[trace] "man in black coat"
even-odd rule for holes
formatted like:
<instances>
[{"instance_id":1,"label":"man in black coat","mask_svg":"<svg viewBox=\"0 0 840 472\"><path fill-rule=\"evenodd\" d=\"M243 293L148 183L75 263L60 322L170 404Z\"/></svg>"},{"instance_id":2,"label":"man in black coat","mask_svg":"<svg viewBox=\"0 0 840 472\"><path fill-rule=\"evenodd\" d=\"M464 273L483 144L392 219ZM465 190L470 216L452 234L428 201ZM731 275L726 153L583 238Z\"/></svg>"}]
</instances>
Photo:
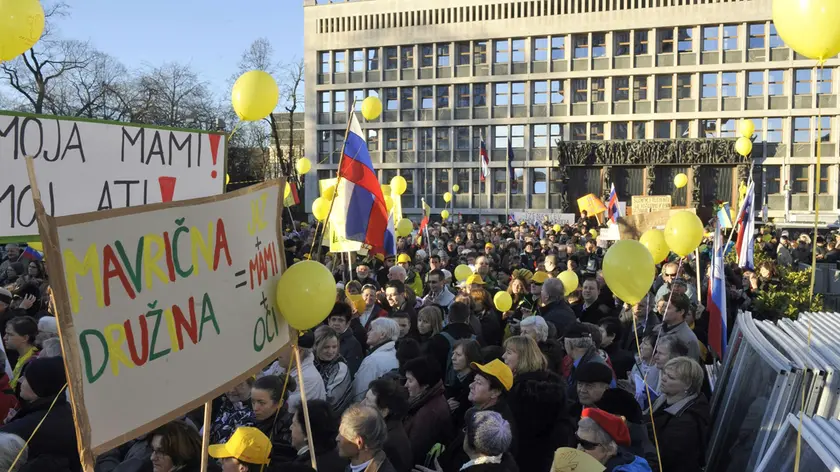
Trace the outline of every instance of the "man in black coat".
<instances>
[{"instance_id":1,"label":"man in black coat","mask_svg":"<svg viewBox=\"0 0 840 472\"><path fill-rule=\"evenodd\" d=\"M362 347L350 326L350 322L352 317L352 310L348 304L344 303L336 303L328 317L328 325L339 334L339 351L341 355L347 362L351 375L355 374L361 364L364 355Z\"/></svg>"},{"instance_id":2,"label":"man in black coat","mask_svg":"<svg viewBox=\"0 0 840 472\"><path fill-rule=\"evenodd\" d=\"M601 319L607 317L615 316L614 308L600 301L600 288L594 274L587 274L582 277L581 284L581 291L582 301L573 306L579 321L598 325Z\"/></svg>"},{"instance_id":3,"label":"man in black coat","mask_svg":"<svg viewBox=\"0 0 840 472\"><path fill-rule=\"evenodd\" d=\"M430 357L438 361L442 372L446 373L451 362L451 352L454 347L455 342L462 339L476 339L476 335L471 327L469 323L470 315L470 308L465 304L461 302L455 302L450 306L449 315L449 324L439 333L430 338L428 350Z\"/></svg>"},{"instance_id":4,"label":"man in black coat","mask_svg":"<svg viewBox=\"0 0 840 472\"><path fill-rule=\"evenodd\" d=\"M576 322L576 317L572 308L565 299L565 289L561 280L554 278L547 278L543 284L541 291L541 298L544 304L540 311L540 315L548 322L552 323L557 331L557 338L562 338L568 328Z\"/></svg>"}]
</instances>

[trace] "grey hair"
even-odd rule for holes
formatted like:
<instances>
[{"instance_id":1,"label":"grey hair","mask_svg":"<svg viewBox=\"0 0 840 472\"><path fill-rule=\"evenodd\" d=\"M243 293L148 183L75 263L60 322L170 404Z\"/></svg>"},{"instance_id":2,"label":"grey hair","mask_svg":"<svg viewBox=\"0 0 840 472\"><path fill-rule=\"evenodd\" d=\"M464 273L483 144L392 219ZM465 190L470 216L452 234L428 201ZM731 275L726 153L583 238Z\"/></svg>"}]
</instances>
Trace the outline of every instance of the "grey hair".
<instances>
[{"instance_id":1,"label":"grey hair","mask_svg":"<svg viewBox=\"0 0 840 472\"><path fill-rule=\"evenodd\" d=\"M404 280L407 276L406 270L402 267L398 265L394 265L396 266L392 266L389 270L389 275L393 276L397 276L400 280Z\"/></svg>"},{"instance_id":2,"label":"grey hair","mask_svg":"<svg viewBox=\"0 0 840 472\"><path fill-rule=\"evenodd\" d=\"M25 441L20 437L14 434L6 433L0 433L0 471L16 472L27 462L28 454L28 449L25 445ZM20 458L13 468L11 468L12 464L19 453L21 454Z\"/></svg>"},{"instance_id":3,"label":"grey hair","mask_svg":"<svg viewBox=\"0 0 840 472\"><path fill-rule=\"evenodd\" d=\"M503 454L508 451L512 441L512 434L509 422L502 417L498 412L486 410L476 412L467 416L466 433L467 445L476 452L488 456L497 456Z\"/></svg>"},{"instance_id":4,"label":"grey hair","mask_svg":"<svg viewBox=\"0 0 840 472\"><path fill-rule=\"evenodd\" d=\"M59 357L63 356L59 338L53 337L44 340L42 344L42 349L39 355L39 358L54 357Z\"/></svg>"},{"instance_id":5,"label":"grey hair","mask_svg":"<svg viewBox=\"0 0 840 472\"><path fill-rule=\"evenodd\" d=\"M342 416L339 428L339 434L349 441L354 442L361 437L364 448L371 451L378 451L383 448L387 437L387 427L384 420L381 415L376 409L358 404L354 404L345 411Z\"/></svg>"},{"instance_id":6,"label":"grey hair","mask_svg":"<svg viewBox=\"0 0 840 472\"><path fill-rule=\"evenodd\" d=\"M596 442L604 447L610 456L615 456L618 452L618 446L611 436L594 420L589 417L582 417L578 423L578 431L586 431L592 433Z\"/></svg>"},{"instance_id":7,"label":"grey hair","mask_svg":"<svg viewBox=\"0 0 840 472\"><path fill-rule=\"evenodd\" d=\"M547 278L543 284L542 290L544 290L548 295L549 301L559 301L564 299L565 295L565 289L562 281L556 278Z\"/></svg>"},{"instance_id":8,"label":"grey hair","mask_svg":"<svg viewBox=\"0 0 840 472\"><path fill-rule=\"evenodd\" d=\"M520 323L520 328L528 327L529 326L533 326L536 332L538 342L544 342L548 339L549 329L544 317L537 315L524 318Z\"/></svg>"},{"instance_id":9,"label":"grey hair","mask_svg":"<svg viewBox=\"0 0 840 472\"><path fill-rule=\"evenodd\" d=\"M399 338L400 331L398 323L394 320L390 318L377 318L371 322L370 330L377 332L383 335L390 341L397 341Z\"/></svg>"},{"instance_id":10,"label":"grey hair","mask_svg":"<svg viewBox=\"0 0 840 472\"><path fill-rule=\"evenodd\" d=\"M594 341L591 337L583 337L579 338L566 338L572 346L577 349L588 349L595 346Z\"/></svg>"}]
</instances>

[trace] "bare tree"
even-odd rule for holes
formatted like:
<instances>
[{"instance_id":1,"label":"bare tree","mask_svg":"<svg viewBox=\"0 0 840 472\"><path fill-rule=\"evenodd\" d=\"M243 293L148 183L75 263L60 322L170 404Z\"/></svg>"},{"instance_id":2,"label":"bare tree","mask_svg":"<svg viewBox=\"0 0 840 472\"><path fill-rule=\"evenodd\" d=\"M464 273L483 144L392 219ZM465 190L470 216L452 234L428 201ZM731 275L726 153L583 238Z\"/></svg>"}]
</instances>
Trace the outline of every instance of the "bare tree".
<instances>
[{"instance_id":1,"label":"bare tree","mask_svg":"<svg viewBox=\"0 0 840 472\"><path fill-rule=\"evenodd\" d=\"M127 106L130 111L131 121L175 127L208 127L219 115L219 109L206 83L200 80L198 75L190 66L176 63L168 63L158 67L151 67L141 73L135 80L132 86L120 96L123 106Z\"/></svg>"},{"instance_id":2,"label":"bare tree","mask_svg":"<svg viewBox=\"0 0 840 472\"><path fill-rule=\"evenodd\" d=\"M287 122L288 128L288 143L289 157L286 161L287 168L283 169L283 175L295 175L294 165L295 155L295 113L302 104L302 86L304 79L304 61L300 59L283 67L284 74L280 86L280 91L283 102L283 106L288 114ZM277 146L280 146L279 139L277 139Z\"/></svg>"},{"instance_id":3,"label":"bare tree","mask_svg":"<svg viewBox=\"0 0 840 472\"><path fill-rule=\"evenodd\" d=\"M114 95L114 90L123 90L131 84L128 72L124 65L111 56L98 51L93 51L90 62L87 67L74 70L58 78L51 94L47 96L45 106L50 113L62 116L71 116L120 121L127 119L129 111Z\"/></svg>"}]
</instances>

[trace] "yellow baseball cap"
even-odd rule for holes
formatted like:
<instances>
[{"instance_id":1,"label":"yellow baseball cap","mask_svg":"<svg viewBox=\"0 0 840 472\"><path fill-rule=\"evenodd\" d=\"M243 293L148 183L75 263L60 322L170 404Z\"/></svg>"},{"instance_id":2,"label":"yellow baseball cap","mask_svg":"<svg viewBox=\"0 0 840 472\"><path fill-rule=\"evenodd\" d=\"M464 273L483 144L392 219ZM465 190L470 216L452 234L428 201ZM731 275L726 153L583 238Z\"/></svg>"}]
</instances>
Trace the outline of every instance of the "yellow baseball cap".
<instances>
[{"instance_id":1,"label":"yellow baseball cap","mask_svg":"<svg viewBox=\"0 0 840 472\"><path fill-rule=\"evenodd\" d=\"M397 259L397 263L411 263L411 257L404 253L400 254Z\"/></svg>"},{"instance_id":2,"label":"yellow baseball cap","mask_svg":"<svg viewBox=\"0 0 840 472\"><path fill-rule=\"evenodd\" d=\"M542 271L536 271L531 278L531 283L538 284L542 284L551 276L547 273Z\"/></svg>"},{"instance_id":3,"label":"yellow baseball cap","mask_svg":"<svg viewBox=\"0 0 840 472\"><path fill-rule=\"evenodd\" d=\"M513 383L513 375L511 369L499 359L495 359L490 362L482 365L475 362L471 362L471 368L478 370L485 374L496 378L508 392L511 388Z\"/></svg>"},{"instance_id":4,"label":"yellow baseball cap","mask_svg":"<svg viewBox=\"0 0 840 472\"><path fill-rule=\"evenodd\" d=\"M225 444L209 445L208 452L210 456L217 459L232 458L252 464L269 464L272 444L269 438L257 428L253 427L239 427Z\"/></svg>"},{"instance_id":5,"label":"yellow baseball cap","mask_svg":"<svg viewBox=\"0 0 840 472\"><path fill-rule=\"evenodd\" d=\"M491 248L491 249L495 247L492 243L489 242L485 244L485 248Z\"/></svg>"},{"instance_id":6,"label":"yellow baseball cap","mask_svg":"<svg viewBox=\"0 0 840 472\"><path fill-rule=\"evenodd\" d=\"M466 280L466 285L476 284L483 285L485 284L481 276L477 274L474 274L469 276Z\"/></svg>"}]
</instances>

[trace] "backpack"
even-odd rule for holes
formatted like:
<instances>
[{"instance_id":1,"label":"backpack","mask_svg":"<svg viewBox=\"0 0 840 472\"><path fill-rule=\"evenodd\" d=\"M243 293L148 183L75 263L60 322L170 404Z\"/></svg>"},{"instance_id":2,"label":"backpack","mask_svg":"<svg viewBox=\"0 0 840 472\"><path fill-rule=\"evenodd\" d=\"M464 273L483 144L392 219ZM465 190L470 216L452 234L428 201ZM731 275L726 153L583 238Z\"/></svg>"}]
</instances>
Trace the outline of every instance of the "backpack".
<instances>
[{"instance_id":1,"label":"backpack","mask_svg":"<svg viewBox=\"0 0 840 472\"><path fill-rule=\"evenodd\" d=\"M457 373L453 368L451 358L456 340L448 333L442 331L440 334L446 339L449 344L449 348L447 356L445 373L444 378L444 385L454 385L458 382ZM472 340L478 339L474 333L469 339Z\"/></svg>"}]
</instances>

